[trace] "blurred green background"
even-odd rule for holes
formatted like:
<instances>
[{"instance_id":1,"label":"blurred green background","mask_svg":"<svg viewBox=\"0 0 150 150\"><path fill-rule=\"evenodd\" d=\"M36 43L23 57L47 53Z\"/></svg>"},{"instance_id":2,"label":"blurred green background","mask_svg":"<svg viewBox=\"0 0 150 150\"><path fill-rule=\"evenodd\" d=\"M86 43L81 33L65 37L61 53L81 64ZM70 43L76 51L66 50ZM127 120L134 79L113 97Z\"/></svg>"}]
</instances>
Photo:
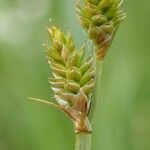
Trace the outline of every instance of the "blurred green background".
<instances>
[{"instance_id":1,"label":"blurred green background","mask_svg":"<svg viewBox=\"0 0 150 150\"><path fill-rule=\"evenodd\" d=\"M52 93L47 79L50 74L43 49L42 44L47 41L47 37L46 27L48 26L50 17L55 25L60 26L65 32L69 27L78 46L86 39L86 35L81 28L77 19L74 7L75 0L0 0L0 150L74 150L74 135L72 123L63 113L54 109L27 100L28 96L36 97L50 100ZM150 150L150 51L150 28L150 1L146 0L142 1L138 0L124 0L124 7L129 16L121 25L113 43L107 55L103 68L101 87L101 98L97 105L95 120L93 127L93 135L92 150Z\"/></svg>"}]
</instances>

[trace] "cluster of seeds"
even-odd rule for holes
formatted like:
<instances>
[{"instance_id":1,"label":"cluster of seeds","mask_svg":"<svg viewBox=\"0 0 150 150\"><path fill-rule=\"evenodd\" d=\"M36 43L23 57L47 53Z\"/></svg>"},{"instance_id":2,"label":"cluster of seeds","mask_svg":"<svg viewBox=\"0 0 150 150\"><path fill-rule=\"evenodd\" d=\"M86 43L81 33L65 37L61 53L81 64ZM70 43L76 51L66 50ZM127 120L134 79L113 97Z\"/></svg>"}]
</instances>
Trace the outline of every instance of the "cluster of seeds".
<instances>
[{"instance_id":1,"label":"cluster of seeds","mask_svg":"<svg viewBox=\"0 0 150 150\"><path fill-rule=\"evenodd\" d=\"M89 111L90 107L90 102L92 98L92 94L94 86L94 79L95 71L93 58L91 55L88 59L84 54L85 46L81 46L83 47L78 51L75 47L73 40L70 34L65 35L57 28L53 26L49 28L48 29L49 36L50 38L51 46L45 45L47 52L47 59L51 69L52 73L52 77L48 78L54 92L54 97L57 101L58 104L66 109L71 117L75 122L76 124L80 124L81 120L85 120Z\"/></svg>"},{"instance_id":2,"label":"cluster of seeds","mask_svg":"<svg viewBox=\"0 0 150 150\"><path fill-rule=\"evenodd\" d=\"M81 24L87 31L91 40L93 41L96 47L97 52L97 56L102 59L103 59L109 46L111 42L115 32L118 27L119 23L126 17L126 15L123 11L121 7L122 1L118 0L84 0L83 4L79 4L79 1L77 4L77 10L78 14Z\"/></svg>"}]
</instances>

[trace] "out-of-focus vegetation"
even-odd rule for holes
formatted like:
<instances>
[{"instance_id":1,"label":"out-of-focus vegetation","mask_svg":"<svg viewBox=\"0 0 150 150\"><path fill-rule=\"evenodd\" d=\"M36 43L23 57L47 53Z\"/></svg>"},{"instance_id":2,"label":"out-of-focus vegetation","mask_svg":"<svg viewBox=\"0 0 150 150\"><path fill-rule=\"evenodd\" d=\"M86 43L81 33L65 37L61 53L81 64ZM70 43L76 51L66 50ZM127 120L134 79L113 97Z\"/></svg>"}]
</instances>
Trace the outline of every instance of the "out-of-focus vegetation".
<instances>
[{"instance_id":1,"label":"out-of-focus vegetation","mask_svg":"<svg viewBox=\"0 0 150 150\"><path fill-rule=\"evenodd\" d=\"M77 20L73 0L0 0L0 150L74 150L74 136L72 124L64 114L54 109L27 100L27 96L42 98L51 100L52 94L47 78L50 74L43 49L41 44L46 42L47 37L46 28L49 23L49 18L51 18L53 23L58 26L61 26L64 31L70 29L78 46L83 41L85 41L86 37ZM92 150L150 150L150 59L150 29L149 31L150 23L150 0L143 1L137 0L125 0L124 7L128 14L127 18L121 25L109 52L105 60L103 71L101 86L101 96L98 103L95 118L93 136Z\"/></svg>"}]
</instances>

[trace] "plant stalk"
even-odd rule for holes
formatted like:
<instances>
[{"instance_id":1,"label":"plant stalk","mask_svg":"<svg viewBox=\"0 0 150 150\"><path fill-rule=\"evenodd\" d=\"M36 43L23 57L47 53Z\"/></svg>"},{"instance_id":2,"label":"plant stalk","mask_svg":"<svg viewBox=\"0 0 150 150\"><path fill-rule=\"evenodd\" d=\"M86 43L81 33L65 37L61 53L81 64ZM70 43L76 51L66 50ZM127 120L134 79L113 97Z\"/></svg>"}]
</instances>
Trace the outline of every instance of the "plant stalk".
<instances>
[{"instance_id":1,"label":"plant stalk","mask_svg":"<svg viewBox=\"0 0 150 150\"><path fill-rule=\"evenodd\" d=\"M76 141L75 146L75 150L91 150L91 133L79 132L81 133L76 134Z\"/></svg>"},{"instance_id":2,"label":"plant stalk","mask_svg":"<svg viewBox=\"0 0 150 150\"><path fill-rule=\"evenodd\" d=\"M100 89L101 83L100 85L101 80L101 76L103 63L103 60L96 59L96 69L95 82L96 80L95 84L95 88L93 96L94 96L92 101L91 104L91 110L89 116L90 121L91 123L94 117L94 113L96 109L96 104L97 102L100 98Z\"/></svg>"}]
</instances>

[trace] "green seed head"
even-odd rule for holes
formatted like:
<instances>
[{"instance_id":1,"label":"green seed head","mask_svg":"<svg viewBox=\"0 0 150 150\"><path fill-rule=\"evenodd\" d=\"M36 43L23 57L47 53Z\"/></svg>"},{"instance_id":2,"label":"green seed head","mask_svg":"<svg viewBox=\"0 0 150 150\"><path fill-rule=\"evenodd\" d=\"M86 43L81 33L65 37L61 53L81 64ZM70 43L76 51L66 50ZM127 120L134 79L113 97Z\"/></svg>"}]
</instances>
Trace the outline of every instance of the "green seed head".
<instances>
[{"instance_id":1,"label":"green seed head","mask_svg":"<svg viewBox=\"0 0 150 150\"><path fill-rule=\"evenodd\" d=\"M43 44L46 49L47 54L47 58L52 74L50 78L49 76L49 81L51 85L52 89L54 93L54 98L57 103L53 103L48 101L43 100L29 97L29 99L49 105L57 108L63 111L70 117L74 124L76 134L82 132L88 133L92 131L89 121L90 113L93 109L95 105L94 100L97 100L97 95L98 83L95 87L95 80L99 81L100 73L101 66L98 64L102 64L103 61L96 61L95 57L87 57L84 52L86 48L84 44L78 51L76 48L72 37L69 33L65 34L59 29L54 26L48 27L50 45ZM78 14L81 24L87 32L89 36L89 38L93 41L96 53L97 59L103 60L107 50L120 23L125 17L121 7L122 1L118 0L82 0L82 4L77 3L77 10ZM94 87L95 89L94 94L93 93ZM93 103L91 104L92 99L93 99Z\"/></svg>"},{"instance_id":2,"label":"green seed head","mask_svg":"<svg viewBox=\"0 0 150 150\"><path fill-rule=\"evenodd\" d=\"M81 130L90 130L82 127L82 129L78 129L79 124L81 124L84 119L86 118L90 108L89 108L94 86L94 80L95 70L93 64L94 64L93 59L92 57L88 58L85 57L84 52L85 47L83 46L80 51L77 51L74 44L73 40L70 34L64 35L60 30L53 26L49 28L48 29L51 45L52 46L45 45L47 52L47 59L51 69L53 76L49 78L49 81L51 85L54 92L54 97L57 101L58 104L66 110L74 121L76 125L76 131Z\"/></svg>"},{"instance_id":3,"label":"green seed head","mask_svg":"<svg viewBox=\"0 0 150 150\"><path fill-rule=\"evenodd\" d=\"M78 14L81 24L87 31L91 40L95 43L97 56L98 57L101 59L103 59L109 46L111 42L115 32L119 24L125 17L126 16L121 7L122 1L118 0L83 0L83 4L79 4L79 1L77 4L77 10ZM78 0L80 1L82 0Z\"/></svg>"}]
</instances>

